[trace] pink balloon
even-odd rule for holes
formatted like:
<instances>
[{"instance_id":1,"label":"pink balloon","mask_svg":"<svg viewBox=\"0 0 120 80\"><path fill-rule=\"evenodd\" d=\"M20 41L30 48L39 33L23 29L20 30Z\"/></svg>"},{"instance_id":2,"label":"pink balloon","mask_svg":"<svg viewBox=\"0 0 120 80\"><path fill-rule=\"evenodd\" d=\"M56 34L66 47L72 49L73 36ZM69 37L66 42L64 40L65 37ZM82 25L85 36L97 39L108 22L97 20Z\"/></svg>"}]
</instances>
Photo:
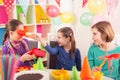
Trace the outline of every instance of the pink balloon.
<instances>
[{"instance_id":1,"label":"pink balloon","mask_svg":"<svg viewBox=\"0 0 120 80\"><path fill-rule=\"evenodd\" d=\"M57 17L60 13L59 9L55 6L53 5L49 5L46 10L47 14L51 17Z\"/></svg>"}]
</instances>

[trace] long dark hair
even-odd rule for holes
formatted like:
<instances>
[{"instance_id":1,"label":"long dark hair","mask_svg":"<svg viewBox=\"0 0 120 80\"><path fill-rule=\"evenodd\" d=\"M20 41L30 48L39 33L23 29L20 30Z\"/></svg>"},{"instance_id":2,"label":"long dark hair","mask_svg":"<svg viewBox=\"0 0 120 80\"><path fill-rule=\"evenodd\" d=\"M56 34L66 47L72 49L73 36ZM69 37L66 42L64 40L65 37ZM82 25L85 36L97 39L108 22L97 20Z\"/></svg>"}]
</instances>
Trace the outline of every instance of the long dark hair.
<instances>
[{"instance_id":1,"label":"long dark hair","mask_svg":"<svg viewBox=\"0 0 120 80\"><path fill-rule=\"evenodd\" d=\"M17 29L18 25L24 24L23 23L16 19L13 19L9 21L7 25L6 23L6 32L4 34L3 41L3 45L7 37L9 38L10 34L9 36L9 31L15 31Z\"/></svg>"},{"instance_id":2,"label":"long dark hair","mask_svg":"<svg viewBox=\"0 0 120 80\"><path fill-rule=\"evenodd\" d=\"M75 42L73 30L69 27L64 27L60 29L59 28L58 32L61 32L65 38L66 38L70 37L71 45L70 53L70 57L73 58L74 56L75 51L76 47L76 43Z\"/></svg>"}]
</instances>

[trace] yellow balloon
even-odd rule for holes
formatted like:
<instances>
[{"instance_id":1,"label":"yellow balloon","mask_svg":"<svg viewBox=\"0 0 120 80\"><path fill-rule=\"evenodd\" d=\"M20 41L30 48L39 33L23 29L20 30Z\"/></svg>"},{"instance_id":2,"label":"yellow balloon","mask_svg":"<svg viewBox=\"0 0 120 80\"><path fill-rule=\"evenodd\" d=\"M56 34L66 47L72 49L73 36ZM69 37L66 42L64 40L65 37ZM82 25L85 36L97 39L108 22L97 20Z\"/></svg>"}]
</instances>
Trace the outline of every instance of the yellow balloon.
<instances>
[{"instance_id":1,"label":"yellow balloon","mask_svg":"<svg viewBox=\"0 0 120 80\"><path fill-rule=\"evenodd\" d=\"M106 5L106 4L105 0L88 0L88 7L91 12L95 14L102 12L104 9L105 11Z\"/></svg>"},{"instance_id":2,"label":"yellow balloon","mask_svg":"<svg viewBox=\"0 0 120 80\"><path fill-rule=\"evenodd\" d=\"M61 20L65 23L69 23L73 21L73 14L69 12L65 12L61 14Z\"/></svg>"},{"instance_id":3,"label":"yellow balloon","mask_svg":"<svg viewBox=\"0 0 120 80\"><path fill-rule=\"evenodd\" d=\"M0 0L0 4L3 4L3 0Z\"/></svg>"}]
</instances>

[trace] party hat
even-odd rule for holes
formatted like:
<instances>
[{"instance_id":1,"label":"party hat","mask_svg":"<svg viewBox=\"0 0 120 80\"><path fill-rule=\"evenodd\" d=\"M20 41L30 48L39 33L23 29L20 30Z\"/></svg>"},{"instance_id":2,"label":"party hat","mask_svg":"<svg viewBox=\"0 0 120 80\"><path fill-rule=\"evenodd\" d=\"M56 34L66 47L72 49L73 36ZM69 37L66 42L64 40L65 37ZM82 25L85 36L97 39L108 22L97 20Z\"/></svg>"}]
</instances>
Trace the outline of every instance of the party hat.
<instances>
[{"instance_id":1,"label":"party hat","mask_svg":"<svg viewBox=\"0 0 120 80\"><path fill-rule=\"evenodd\" d=\"M71 80L80 80L80 78L78 74L78 72L75 66L73 66L72 69Z\"/></svg>"},{"instance_id":2,"label":"party hat","mask_svg":"<svg viewBox=\"0 0 120 80\"><path fill-rule=\"evenodd\" d=\"M85 56L83 64L80 75L81 79L82 80L92 79L92 74L89 64L87 56L86 58Z\"/></svg>"},{"instance_id":3,"label":"party hat","mask_svg":"<svg viewBox=\"0 0 120 80\"><path fill-rule=\"evenodd\" d=\"M44 66L41 58L38 58L36 68L38 70L44 70Z\"/></svg>"}]
</instances>

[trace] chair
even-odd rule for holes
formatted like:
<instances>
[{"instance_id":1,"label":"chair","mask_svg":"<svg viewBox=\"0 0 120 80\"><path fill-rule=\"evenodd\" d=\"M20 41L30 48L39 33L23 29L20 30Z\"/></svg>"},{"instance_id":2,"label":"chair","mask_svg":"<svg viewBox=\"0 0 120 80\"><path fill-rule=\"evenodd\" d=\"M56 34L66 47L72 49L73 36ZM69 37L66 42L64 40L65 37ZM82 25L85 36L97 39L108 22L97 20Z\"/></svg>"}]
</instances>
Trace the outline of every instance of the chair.
<instances>
[{"instance_id":1,"label":"chair","mask_svg":"<svg viewBox=\"0 0 120 80\"><path fill-rule=\"evenodd\" d=\"M30 49L37 48L38 48L38 41L29 40L30 45Z\"/></svg>"},{"instance_id":2,"label":"chair","mask_svg":"<svg viewBox=\"0 0 120 80\"><path fill-rule=\"evenodd\" d=\"M57 55L54 55L48 54L48 65L47 65L49 69L55 69L56 62L57 58ZM50 45L51 47L55 47L57 44L57 42L55 41L50 41Z\"/></svg>"}]
</instances>

